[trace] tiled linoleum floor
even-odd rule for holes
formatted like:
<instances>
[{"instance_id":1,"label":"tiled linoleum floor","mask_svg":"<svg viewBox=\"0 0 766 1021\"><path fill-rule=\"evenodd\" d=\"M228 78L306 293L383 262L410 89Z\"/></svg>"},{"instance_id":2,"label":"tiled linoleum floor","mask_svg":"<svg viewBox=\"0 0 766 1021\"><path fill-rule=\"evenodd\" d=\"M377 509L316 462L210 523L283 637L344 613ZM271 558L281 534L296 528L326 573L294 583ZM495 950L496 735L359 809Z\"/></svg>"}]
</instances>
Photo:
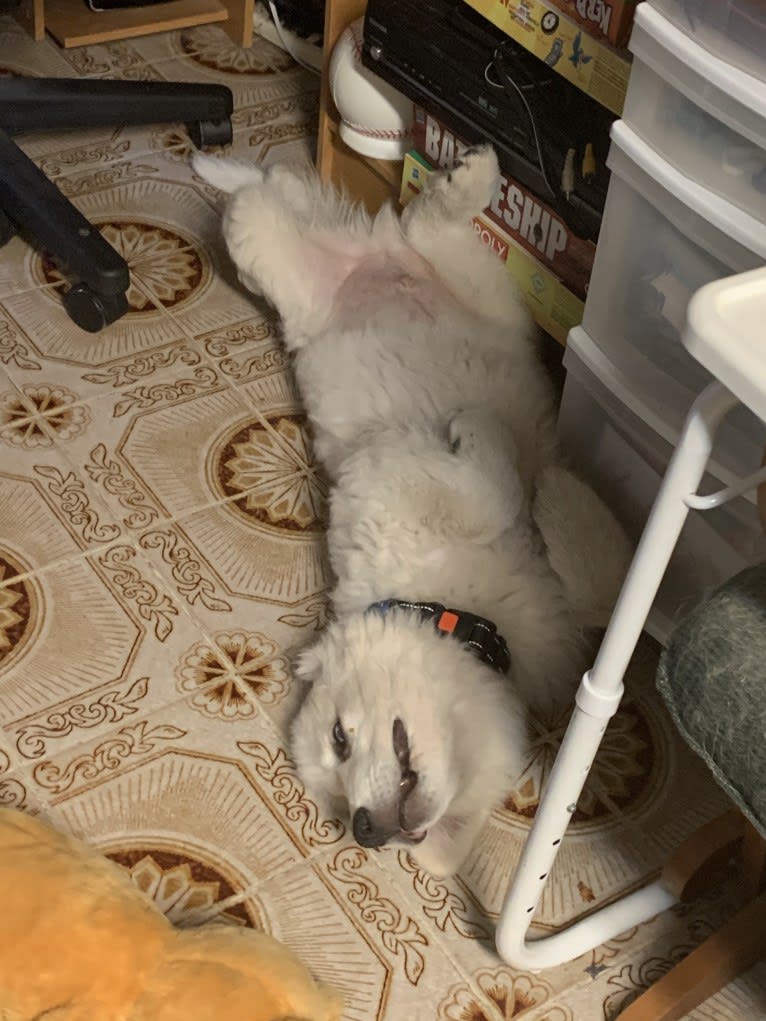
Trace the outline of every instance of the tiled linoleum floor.
<instances>
[{"instance_id":1,"label":"tiled linoleum floor","mask_svg":"<svg viewBox=\"0 0 766 1021\"><path fill-rule=\"evenodd\" d=\"M287 657L324 625L328 576L322 538L326 490L313 466L297 394L271 324L236 284L219 236L220 198L188 169L189 142L178 125L41 135L22 140L27 151L126 256L133 272L129 314L95 337L69 322L59 302L61 282L51 265L16 238L0 252L0 803L38 812L94 843L123 865L174 921L188 925L211 919L265 928L295 948L315 973L344 991L348 1021L501 1021L524 1014L528 1021L594 1021L613 1018L634 994L704 937L726 912L725 898L674 911L561 968L535 976L515 972L495 958L491 942L493 921L563 729L561 720L539 721L536 751L458 878L437 883L394 852L369 853L353 845L343 824L320 817L291 770L283 731L295 700ZM642 883L655 872L671 845L724 804L700 765L682 749L651 689L652 652L645 649L635 665L625 706L611 726L537 917L539 928L550 929ZM311 160L317 82L264 41L241 51L216 26L65 52L49 41L34 44L11 19L0 20L0 73L225 82L235 92L234 151L256 161ZM766 1017L765 968L758 968L692 1015L697 1020Z\"/></svg>"}]
</instances>

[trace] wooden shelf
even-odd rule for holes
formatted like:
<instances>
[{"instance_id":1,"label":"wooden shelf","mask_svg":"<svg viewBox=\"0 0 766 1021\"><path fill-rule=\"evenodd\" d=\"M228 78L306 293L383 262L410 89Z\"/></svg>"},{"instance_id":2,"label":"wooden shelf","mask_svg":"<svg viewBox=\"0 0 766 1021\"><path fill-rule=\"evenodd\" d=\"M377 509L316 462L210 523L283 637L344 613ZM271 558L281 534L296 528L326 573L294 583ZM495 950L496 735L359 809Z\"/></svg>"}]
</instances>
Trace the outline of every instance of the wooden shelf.
<instances>
[{"instance_id":1,"label":"wooden shelf","mask_svg":"<svg viewBox=\"0 0 766 1021\"><path fill-rule=\"evenodd\" d=\"M352 197L363 202L371 213L375 213L386 200L398 197L403 165L402 161L386 161L365 157L350 149L342 140L338 132L338 115L331 97L328 78L329 56L338 38L347 25L363 14L366 6L365 0L327 0L325 17L324 44L325 58L321 85L317 153L317 167L323 180L343 185Z\"/></svg>"},{"instance_id":2,"label":"wooden shelf","mask_svg":"<svg viewBox=\"0 0 766 1021\"><path fill-rule=\"evenodd\" d=\"M252 42L253 0L170 0L166 3L98 12L91 11L84 0L24 0L18 15L20 21L37 40L42 39L47 31L65 48L108 42L166 31L219 22L238 45L250 46Z\"/></svg>"},{"instance_id":3,"label":"wooden shelf","mask_svg":"<svg viewBox=\"0 0 766 1021\"><path fill-rule=\"evenodd\" d=\"M391 161L365 156L349 148L340 136L336 112L333 107L326 115L324 157L329 159L330 167L326 179L343 184L354 197L363 200L370 211L374 212L388 199L399 194L403 167L403 160Z\"/></svg>"}]
</instances>

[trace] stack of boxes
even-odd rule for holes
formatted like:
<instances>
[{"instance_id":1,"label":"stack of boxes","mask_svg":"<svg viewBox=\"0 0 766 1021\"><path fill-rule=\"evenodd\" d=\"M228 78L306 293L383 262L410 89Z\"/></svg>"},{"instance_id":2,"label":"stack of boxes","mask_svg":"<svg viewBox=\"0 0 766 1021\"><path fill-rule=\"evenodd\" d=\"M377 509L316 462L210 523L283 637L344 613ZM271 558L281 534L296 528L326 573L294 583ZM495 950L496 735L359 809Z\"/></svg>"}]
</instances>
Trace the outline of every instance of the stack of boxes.
<instances>
[{"instance_id":1,"label":"stack of boxes","mask_svg":"<svg viewBox=\"0 0 766 1021\"><path fill-rule=\"evenodd\" d=\"M612 174L582 324L570 331L565 359L568 372L560 418L560 436L578 466L638 536L652 502L690 405L709 377L679 343L689 297L704 283L766 263L766 5L758 0L655 0L638 6L630 46L635 58L622 119L613 126L609 164ZM691 516L658 598L649 628L663 641L676 617L709 589L748 564L766 558L766 544L753 492L721 509ZM721 431L705 488L718 490L759 467L766 451L766 428L745 411L734 413Z\"/></svg>"},{"instance_id":2,"label":"stack of boxes","mask_svg":"<svg viewBox=\"0 0 766 1021\"><path fill-rule=\"evenodd\" d=\"M603 117L584 112L572 129L573 173L598 181L601 208L607 176L603 163L608 145L608 123L622 111L630 70L630 55L611 44L626 42L635 8L635 0L465 0L465 6L483 15L513 47L536 55L540 67L578 97L582 92L602 108ZM598 213L595 226L578 219L576 199L570 204L564 186L556 198L541 188L525 186L506 165L500 190L490 205L475 222L477 233L497 253L521 288L537 322L563 345L571 328L581 322L595 253ZM460 139L434 110L415 106L413 151L405 158L400 198L404 205L420 190L430 171L449 166L469 140ZM538 134L545 148L545 134L553 129L538 108L530 125L522 121L519 126ZM583 117L594 141L582 155L573 140L582 133ZM495 73L490 65L483 74L489 81ZM588 111L587 104L569 104Z\"/></svg>"},{"instance_id":3,"label":"stack of boxes","mask_svg":"<svg viewBox=\"0 0 766 1021\"><path fill-rule=\"evenodd\" d=\"M631 29L636 0L502 0L465 0L476 10L567 80L616 114L620 115L630 73L630 62L623 49Z\"/></svg>"}]
</instances>

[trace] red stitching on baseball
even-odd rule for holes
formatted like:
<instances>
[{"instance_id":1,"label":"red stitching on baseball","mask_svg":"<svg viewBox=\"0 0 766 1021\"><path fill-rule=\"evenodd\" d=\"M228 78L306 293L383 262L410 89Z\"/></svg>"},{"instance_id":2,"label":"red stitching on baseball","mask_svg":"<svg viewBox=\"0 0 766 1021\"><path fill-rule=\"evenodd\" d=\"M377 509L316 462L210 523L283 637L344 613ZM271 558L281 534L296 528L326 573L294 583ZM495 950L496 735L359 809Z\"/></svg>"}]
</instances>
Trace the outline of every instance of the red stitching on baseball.
<instances>
[{"instance_id":1,"label":"red stitching on baseball","mask_svg":"<svg viewBox=\"0 0 766 1021\"><path fill-rule=\"evenodd\" d=\"M356 132L366 137L393 140L397 140L405 138L409 136L410 132L399 129L375 129L362 126L349 121L344 118L344 123L350 128Z\"/></svg>"}]
</instances>

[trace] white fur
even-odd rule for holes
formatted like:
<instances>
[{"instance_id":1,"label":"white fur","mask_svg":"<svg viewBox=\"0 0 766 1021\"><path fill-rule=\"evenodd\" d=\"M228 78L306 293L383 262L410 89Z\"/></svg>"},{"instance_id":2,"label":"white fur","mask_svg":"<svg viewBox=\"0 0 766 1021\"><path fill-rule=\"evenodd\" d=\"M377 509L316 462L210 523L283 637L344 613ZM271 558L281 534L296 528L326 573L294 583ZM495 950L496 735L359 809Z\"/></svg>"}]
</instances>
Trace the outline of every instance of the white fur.
<instances>
[{"instance_id":1,"label":"white fur","mask_svg":"<svg viewBox=\"0 0 766 1021\"><path fill-rule=\"evenodd\" d=\"M585 665L583 627L607 616L629 556L628 545L614 519L592 493L559 464L552 393L536 354L529 314L500 262L477 239L469 221L489 203L499 177L495 155L484 147L469 151L449 173L436 174L399 219L387 206L374 219L316 179L277 165L263 172L196 155L195 171L231 194L224 220L225 239L243 282L276 306L315 436L315 450L333 480L328 543L336 581L333 597L337 618L297 663L296 674L312 685L291 731L296 766L310 793L329 807L364 808L429 871L440 876L457 870L494 804L525 766L527 706L542 710L570 695ZM512 677L502 678L455 640L442 638L408 612L364 613L369 604L388 597L436 601L493 619L508 642L513 659ZM392 726L397 718L405 725L416 784L406 800L401 793L402 766L392 745ZM351 754L340 762L331 737L336 718L343 724ZM413 846L407 836L423 830L428 836Z\"/></svg>"}]
</instances>

